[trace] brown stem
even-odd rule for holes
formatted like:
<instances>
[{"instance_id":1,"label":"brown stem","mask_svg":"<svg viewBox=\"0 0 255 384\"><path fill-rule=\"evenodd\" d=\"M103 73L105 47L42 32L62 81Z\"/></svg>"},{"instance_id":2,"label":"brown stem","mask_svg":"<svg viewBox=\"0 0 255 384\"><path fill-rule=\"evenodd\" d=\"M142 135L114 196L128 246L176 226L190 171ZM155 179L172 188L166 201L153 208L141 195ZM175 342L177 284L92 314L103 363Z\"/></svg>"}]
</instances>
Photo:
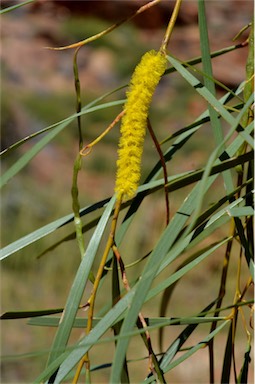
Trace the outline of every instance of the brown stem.
<instances>
[{"instance_id":1,"label":"brown stem","mask_svg":"<svg viewBox=\"0 0 255 384\"><path fill-rule=\"evenodd\" d=\"M166 165L163 153L161 149L160 145L154 132L150 122L149 119L147 121L148 129L156 148L158 153L160 157L161 164L163 169L164 181L165 200L166 206L166 225L168 225L170 218L170 209L168 191L168 185L167 187L168 182L168 178Z\"/></svg>"}]
</instances>

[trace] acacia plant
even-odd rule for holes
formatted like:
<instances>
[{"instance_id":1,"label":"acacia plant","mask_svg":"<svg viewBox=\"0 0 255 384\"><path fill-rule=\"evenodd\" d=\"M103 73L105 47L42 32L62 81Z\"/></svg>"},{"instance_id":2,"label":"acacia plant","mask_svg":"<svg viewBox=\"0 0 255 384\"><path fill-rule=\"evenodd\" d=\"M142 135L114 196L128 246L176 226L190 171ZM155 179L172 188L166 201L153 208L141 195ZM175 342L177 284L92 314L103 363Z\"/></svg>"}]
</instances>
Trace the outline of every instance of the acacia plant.
<instances>
[{"instance_id":1,"label":"acacia plant","mask_svg":"<svg viewBox=\"0 0 255 384\"><path fill-rule=\"evenodd\" d=\"M107 370L110 383L134 382L133 362L142 358L147 366L139 380L145 383L170 383L173 369L179 365L185 369L185 362L200 350L208 356L208 382L248 383L252 349L251 313L253 301L248 293L253 283L253 224L252 220L253 146L252 136L253 128L253 22L247 26L250 30L249 38L243 42L211 53L207 27L206 5L204 0L197 0L201 56L184 62L171 53L171 40L180 7L185 7L185 2L176 1L160 46L144 54L134 70L124 100L105 101L110 94L118 94L124 86L113 90L83 106L77 59L83 47L110 33L148 9L157 6L160 0L153 0L142 6L130 17L86 39L65 47L55 48L60 56L62 50L74 50L73 63L77 110L74 114L26 137L3 150L1 155L6 156L37 136L37 142L2 175L1 186L4 186L42 150L73 121L77 121L79 150L74 160L71 192L73 212L36 230L4 247L1 252L1 259L15 257L16 252L73 222L80 255L80 262L71 286L64 308L42 309L37 311L5 312L1 319L29 318L30 325L56 327L55 336L48 354L47 366L35 379L36 383L79 382L83 376L89 384L95 382L94 372ZM154 93L162 77L171 77L173 73L178 74L206 104L204 112L188 125L174 132L166 126L164 140L157 139L157 121L151 120L150 111ZM109 131L117 130L120 121L120 137L116 170L115 189L110 197L81 208L78 181L91 150L97 156L97 143L104 140ZM184 300L176 288L189 273L213 258L220 249L223 256L218 266L219 285L212 300L195 312L192 305L183 307L184 314L178 317L167 316L167 309L174 299L181 304ZM144 216L143 204L155 195L164 203L165 214L162 218L162 229L149 252L133 254L133 264L127 265L125 253L131 240L129 233L141 211ZM246 77L236 89L230 89L213 76L212 64L213 58L248 46ZM179 173L171 165L175 156L182 158L186 146L193 137L198 137L208 125L210 138L214 146L202 168ZM81 116L117 105L122 108L112 122L99 137L85 146ZM151 138L158 157L145 178L141 177L142 160L146 131ZM102 342L106 351L113 351L107 365L104 360L93 362L92 351ZM215 352L219 339L223 350L222 357L221 378L215 376ZM134 339L141 349L138 334L147 354L133 357L128 347ZM171 197L176 190L185 196L176 211L171 210ZM244 350L242 362L236 357L237 331L240 327L242 336L238 342ZM207 197L217 182L220 186L220 193L213 202ZM79 340L69 342L73 329L81 329ZM229 265L235 259L234 280L228 278ZM70 240L70 236L55 243L51 248L52 253L62 242ZM90 241L85 245L84 233L93 230ZM98 295L105 290L104 301L97 304ZM102 213L97 217L90 218L100 207ZM217 98L216 85L221 91L221 97ZM154 334L159 334L159 348ZM203 290L211 289L208 281ZM151 227L145 229L150 237ZM193 298L199 305L199 297ZM9 8L1 13L13 10Z\"/></svg>"}]
</instances>

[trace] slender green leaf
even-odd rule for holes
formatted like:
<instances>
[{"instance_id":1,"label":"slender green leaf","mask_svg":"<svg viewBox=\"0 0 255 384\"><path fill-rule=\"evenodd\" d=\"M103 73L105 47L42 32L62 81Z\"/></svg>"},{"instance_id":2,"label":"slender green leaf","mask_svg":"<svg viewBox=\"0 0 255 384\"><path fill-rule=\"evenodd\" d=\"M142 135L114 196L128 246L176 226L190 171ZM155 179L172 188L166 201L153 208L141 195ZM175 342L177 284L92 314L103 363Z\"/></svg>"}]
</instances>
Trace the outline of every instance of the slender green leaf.
<instances>
[{"instance_id":1,"label":"slender green leaf","mask_svg":"<svg viewBox=\"0 0 255 384\"><path fill-rule=\"evenodd\" d=\"M247 207L233 208L228 211L230 215L230 216L235 217L252 216L254 215L254 211L252 207L249 207L245 206Z\"/></svg>"},{"instance_id":2,"label":"slender green leaf","mask_svg":"<svg viewBox=\"0 0 255 384\"><path fill-rule=\"evenodd\" d=\"M148 326L155 326L159 325L162 327L176 325L199 324L210 323L216 320L222 321L225 320L225 317L208 317L204 318L193 316L195 317L181 318L171 318L167 319L166 317L150 318L144 318ZM34 317L30 319L27 323L28 325L50 327L58 327L59 323L60 317L44 316L40 316L38 317ZM87 323L87 319L81 318L76 318L74 323L73 328L80 328L85 329ZM99 323L103 318L93 318L93 327Z\"/></svg>"},{"instance_id":3,"label":"slender green leaf","mask_svg":"<svg viewBox=\"0 0 255 384\"><path fill-rule=\"evenodd\" d=\"M218 249L228 241L228 239L223 239L222 241L212 247L196 257L195 259L190 261L188 264L183 266L167 278L159 282L155 287L150 290L146 300L147 301L151 299L166 289L170 287L178 281L178 280L195 267L206 258ZM165 266L171 262L178 257L181 251L177 249L177 252L169 252L169 257L164 263ZM161 267L160 271L164 270Z\"/></svg>"},{"instance_id":4,"label":"slender green leaf","mask_svg":"<svg viewBox=\"0 0 255 384\"><path fill-rule=\"evenodd\" d=\"M204 85L215 98L216 96L215 84L213 80L213 75L211 59L210 53L209 40L207 26L207 21L205 11L205 5L204 0L198 0L198 16L200 36L200 44L202 55L202 60L204 75ZM223 131L221 126L221 122L218 118L218 113L209 103L208 108L210 116L211 124L217 145L222 142L224 138Z\"/></svg>"},{"instance_id":5,"label":"slender green leaf","mask_svg":"<svg viewBox=\"0 0 255 384\"><path fill-rule=\"evenodd\" d=\"M229 324L230 320L227 320L223 322L212 332L200 342L193 347L186 353L184 354L179 358L164 367L163 372L167 372L177 366L191 356L197 351L200 349L205 347L211 339L212 339L224 328Z\"/></svg>"},{"instance_id":6,"label":"slender green leaf","mask_svg":"<svg viewBox=\"0 0 255 384\"><path fill-rule=\"evenodd\" d=\"M179 60L175 59L172 55L168 55L167 58L171 65L172 64L184 79L203 97L216 111L218 113L223 117L223 119L231 125L235 124L235 120L232 116L227 110L212 94L197 78L193 75L181 64Z\"/></svg>"},{"instance_id":7,"label":"slender green leaf","mask_svg":"<svg viewBox=\"0 0 255 384\"><path fill-rule=\"evenodd\" d=\"M113 197L107 206L89 243L88 247L82 260L76 275L68 297L64 314L59 326L56 336L52 345L52 349L49 358L48 364L54 361L59 355L59 350L63 349L68 341L78 308L87 282L91 268L103 234L115 202L115 197Z\"/></svg>"},{"instance_id":8,"label":"slender green leaf","mask_svg":"<svg viewBox=\"0 0 255 384\"><path fill-rule=\"evenodd\" d=\"M97 342L106 331L111 328L114 323L119 320L119 319L122 314L129 306L134 293L132 288L112 309L110 309L104 317L80 343L78 344L79 348L70 353L65 353L63 354L49 365L40 375L35 382L38 383L45 380L51 376L55 371L58 366L59 361L63 363L59 369L55 380L55 384L61 383L66 376L70 371L80 360L89 349L93 345Z\"/></svg>"},{"instance_id":9,"label":"slender green leaf","mask_svg":"<svg viewBox=\"0 0 255 384\"><path fill-rule=\"evenodd\" d=\"M49 142L66 127L70 124L70 122L78 116L82 115L101 109L103 109L118 105L122 105L124 102L124 100L119 100L103 104L87 109L84 107L82 111L73 115L73 116L66 119L61 123L57 123L50 127L51 129L54 125L54 130L48 133L18 160L2 175L0 182L0 189L14 176L30 162ZM49 127L46 128L48 131Z\"/></svg>"},{"instance_id":10,"label":"slender green leaf","mask_svg":"<svg viewBox=\"0 0 255 384\"><path fill-rule=\"evenodd\" d=\"M209 255L214 252L220 247L226 243L230 239L227 239L215 244L211 244L203 249L196 252L190 256L183 262L179 265L174 274L173 274L168 278L163 281L162 282L165 287L162 297L160 305L160 316L165 316L169 303L176 285L180 280L182 276L183 276L202 261ZM161 328L159 335L159 342L160 348L162 351L162 345L164 332L164 328ZM154 289L155 293L151 289L150 294L154 295L159 293L157 292L162 290L161 284L158 284ZM187 269L183 267L188 267Z\"/></svg>"},{"instance_id":11,"label":"slender green leaf","mask_svg":"<svg viewBox=\"0 0 255 384\"><path fill-rule=\"evenodd\" d=\"M32 311L17 311L7 312L2 315L1 315L0 319L3 320L18 319L22 318L37 317L64 312L63 311L64 308L53 308L55 309L51 309Z\"/></svg>"},{"instance_id":12,"label":"slender green leaf","mask_svg":"<svg viewBox=\"0 0 255 384\"><path fill-rule=\"evenodd\" d=\"M196 205L196 210L193 216L193 219L190 224L191 229L200 211L203 199L205 185L207 182L210 171L214 162L219 155L221 159L223 153L225 159L227 153L224 147L225 143L229 140L236 130L240 123L246 111L250 106L253 101L253 97L251 96L237 117L238 118L233 118L229 113L225 114L226 110L224 108L212 94L203 86L198 88L198 84L202 84L198 80L185 69L179 62L174 59L169 57L169 59L171 62L185 79L193 86L199 90L204 90L204 92L201 91L202 96L224 117L228 121L231 126L230 130L223 141L220 142L216 148L212 153L207 163L204 174L200 183L200 188L198 194ZM233 190L233 183L230 174L225 181L227 180L227 190L229 191Z\"/></svg>"},{"instance_id":13,"label":"slender green leaf","mask_svg":"<svg viewBox=\"0 0 255 384\"><path fill-rule=\"evenodd\" d=\"M74 214L69 214L40 228L33 232L27 235L8 245L0 250L0 261L7 257L21 249L46 236L65 225L73 221L74 217ZM80 214L82 216L94 211L105 206L110 199L105 199L89 206L85 208L81 209Z\"/></svg>"},{"instance_id":14,"label":"slender green leaf","mask_svg":"<svg viewBox=\"0 0 255 384\"><path fill-rule=\"evenodd\" d=\"M244 45L242 44L236 44L238 45L229 46L216 51L210 53L211 58L214 58L225 54L244 47ZM184 66L193 66L202 62L202 58L203 57L199 56L192 59L187 61L188 62L183 62ZM175 72L177 70L173 67L171 67L167 69L164 74L165 75Z\"/></svg>"},{"instance_id":15,"label":"slender green leaf","mask_svg":"<svg viewBox=\"0 0 255 384\"><path fill-rule=\"evenodd\" d=\"M196 328L199 323L194 323L185 328L170 345L165 352L160 360L160 365L163 370L165 368L164 367L168 366L182 346L193 332ZM211 303L205 308L204 309L200 315L199 319L205 319L206 313L214 306L216 301L214 301Z\"/></svg>"},{"instance_id":16,"label":"slender green leaf","mask_svg":"<svg viewBox=\"0 0 255 384\"><path fill-rule=\"evenodd\" d=\"M227 320L217 327L217 328L201 341L197 344L191 348L179 358L172 362L171 361L174 356L175 356L179 349L180 340L175 340L171 347L171 351L169 348L167 359L166 361L170 361L170 363L166 364L161 364L161 367L164 373L165 373L176 367L187 359L200 349L205 347L211 339L213 339L229 322L229 320ZM143 382L147 384L151 383L154 381L154 377L150 377L143 381ZM185 334L183 336L185 339Z\"/></svg>"},{"instance_id":17,"label":"slender green leaf","mask_svg":"<svg viewBox=\"0 0 255 384\"><path fill-rule=\"evenodd\" d=\"M28 4L37 1L35 0L28 0L26 1L25 1L21 3L5 8L1 10L0 9L0 14L3 14L14 10L18 8Z\"/></svg>"},{"instance_id":18,"label":"slender green leaf","mask_svg":"<svg viewBox=\"0 0 255 384\"><path fill-rule=\"evenodd\" d=\"M7 148L1 151L0 154L1 156L5 156L25 143L30 140L36 138L36 137L45 133L57 127L63 123L67 123L67 125L82 115L94 112L100 109L104 109L104 106L108 107L115 106L116 102L112 102L103 104L96 106L95 105L102 100L125 87L121 86L111 91L106 93L89 103L81 109L81 112L72 115L64 119L38 131L25 137L11 145ZM121 105L126 100L118 101L117 102L117 106L120 101Z\"/></svg>"},{"instance_id":19,"label":"slender green leaf","mask_svg":"<svg viewBox=\"0 0 255 384\"><path fill-rule=\"evenodd\" d=\"M1 188L14 176L30 162L49 142L69 124L67 123L62 123L56 128L52 131L50 132L38 142L30 149L5 172L2 176L0 180L0 188Z\"/></svg>"}]
</instances>

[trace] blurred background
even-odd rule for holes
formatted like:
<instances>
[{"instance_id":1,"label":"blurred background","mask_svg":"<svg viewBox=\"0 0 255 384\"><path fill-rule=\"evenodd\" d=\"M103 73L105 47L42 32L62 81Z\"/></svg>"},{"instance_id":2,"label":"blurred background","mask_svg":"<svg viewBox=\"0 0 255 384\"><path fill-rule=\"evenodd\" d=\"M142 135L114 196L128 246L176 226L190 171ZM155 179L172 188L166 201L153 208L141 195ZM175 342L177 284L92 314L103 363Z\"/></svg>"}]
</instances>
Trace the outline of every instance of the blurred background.
<instances>
[{"instance_id":1,"label":"blurred background","mask_svg":"<svg viewBox=\"0 0 255 384\"><path fill-rule=\"evenodd\" d=\"M129 16L146 1L135 0L121 1L63 1L39 0L1 16L1 135L2 150L24 137L73 114L76 106L72 64L74 50L54 51L44 48L63 46L85 39ZM45 148L16 176L2 190L2 222L1 237L3 246L56 219L71 212L72 204L70 192L72 179L72 167L78 148L77 122L73 122ZM105 93L128 83L133 70L143 53L151 49L158 49L174 5L174 1L163 1L101 39L83 47L79 53L78 60L83 106ZM2 264L1 276L2 294L2 312L14 310L33 310L64 306L67 295L80 260L78 248L75 241L69 241L38 259L39 255L52 244L73 231L72 223L67 227L8 258ZM32 352L48 350L56 330L27 326L25 320L7 320L2 323L2 355L9 356L16 354L33 354L25 357L4 359L2 365L2 383L30 383L46 365L47 353L37 356ZM159 141L194 121L206 107L204 102L176 73L163 78L155 95L150 115L153 126ZM81 208L113 194L115 172L116 150L120 131L117 125L84 161L79 180ZM244 0L212 1L206 2L211 50L217 50L234 44L232 40L239 30L251 21L253 2ZM146 215L140 214L131 232L132 242L126 259L134 262L134 254L144 254L150 250L164 226L164 204L162 196L157 194L146 201L143 208ZM184 61L200 55L199 34L197 23L197 1L184 1L168 50ZM222 252L205 266L211 282L207 292L201 292L201 286L208 282L199 268L185 280L176 297L184 297L189 302L199 294L199 301L192 303L192 311L200 310L203 302L208 303L208 291L214 297L218 286ZM214 145L208 138L210 124L185 146L181 154L172 161L169 175L201 167L205 164ZM246 47L213 60L213 75L231 89L245 79ZM203 383L207 381L208 365L206 352L196 356L187 363L184 370L178 367L172 372L171 383ZM114 119L121 110L120 106L85 115L81 120L85 145L95 139ZM143 160L143 178L159 158L151 140L147 136ZM7 169L37 141L28 142L2 160L2 172ZM177 209L183 198L179 192L170 196L171 214ZM170 316L182 315L183 306L177 298ZM110 101L125 98L125 88L105 100ZM108 382L108 372L97 373L95 382ZM158 304L147 309L150 316L158 316ZM212 201L223 191L216 185L211 195ZM2 7L14 6L18 1L3 1ZM101 346L95 354L95 359L106 350ZM237 42L245 41L249 32L245 32ZM81 334L78 330L73 336L73 341ZM86 242L91 237L90 232L85 235ZM219 362L223 353L220 347ZM138 377L141 363L137 367ZM218 88L219 97L222 91Z\"/></svg>"}]
</instances>

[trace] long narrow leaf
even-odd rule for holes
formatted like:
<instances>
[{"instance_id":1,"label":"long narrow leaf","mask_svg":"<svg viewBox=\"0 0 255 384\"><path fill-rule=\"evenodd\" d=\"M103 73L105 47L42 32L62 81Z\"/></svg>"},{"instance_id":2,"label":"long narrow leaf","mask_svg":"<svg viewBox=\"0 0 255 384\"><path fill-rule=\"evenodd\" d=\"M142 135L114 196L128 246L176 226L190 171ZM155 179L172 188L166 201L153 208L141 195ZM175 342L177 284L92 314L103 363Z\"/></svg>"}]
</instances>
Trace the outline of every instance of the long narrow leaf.
<instances>
[{"instance_id":1,"label":"long narrow leaf","mask_svg":"<svg viewBox=\"0 0 255 384\"><path fill-rule=\"evenodd\" d=\"M118 105L122 105L124 102L124 100L119 100L113 102L107 103L87 109L83 109L83 111L74 115L71 117L66 119L60 123L54 124L54 129L48 133L38 142L29 150L6 171L2 176L0 182L0 189L14 176L30 162L48 143L66 127L78 116L82 115L101 109ZM56 124L58 125L55 129Z\"/></svg>"},{"instance_id":2,"label":"long narrow leaf","mask_svg":"<svg viewBox=\"0 0 255 384\"><path fill-rule=\"evenodd\" d=\"M65 308L55 308L53 309L48 309L33 311L16 311L6 312L2 315L1 315L0 319L3 320L17 319L33 317L41 317L39 316L45 317L43 316L54 314L63 312L63 309Z\"/></svg>"},{"instance_id":3,"label":"long narrow leaf","mask_svg":"<svg viewBox=\"0 0 255 384\"><path fill-rule=\"evenodd\" d=\"M35 0L29 0L25 1L19 4L8 7L1 10L0 9L0 14L3 14L14 10L20 7L24 6L28 4L37 1Z\"/></svg>"},{"instance_id":4,"label":"long narrow leaf","mask_svg":"<svg viewBox=\"0 0 255 384\"><path fill-rule=\"evenodd\" d=\"M169 364L185 342L188 338L193 332L196 328L198 324L199 323L194 323L196 324L191 324L182 331L177 337L170 345L162 357L160 361L160 365L162 369L163 369L169 365ZM204 308L200 316L203 319L207 312L214 306L216 301L214 300L213 302L209 304L206 308Z\"/></svg>"},{"instance_id":5,"label":"long narrow leaf","mask_svg":"<svg viewBox=\"0 0 255 384\"><path fill-rule=\"evenodd\" d=\"M167 319L166 317L150 318L144 318L148 326L157 326L159 325L163 327L167 326L178 325L199 324L210 323L216 320L222 321L225 320L225 317L209 317L203 318L194 316L187 318L171 318ZM30 319L27 323L28 325L50 327L58 327L60 317L44 316L35 317ZM87 324L87 319L81 318L76 318L74 324L73 328L80 328L84 329ZM103 318L93 318L93 327L99 323Z\"/></svg>"},{"instance_id":6,"label":"long narrow leaf","mask_svg":"<svg viewBox=\"0 0 255 384\"><path fill-rule=\"evenodd\" d=\"M226 109L211 93L197 78L193 75L176 59L172 56L168 55L170 56L167 56L168 61L172 64L185 80L204 98L230 125L233 125L235 121L231 114Z\"/></svg>"},{"instance_id":7,"label":"long narrow leaf","mask_svg":"<svg viewBox=\"0 0 255 384\"><path fill-rule=\"evenodd\" d=\"M204 75L204 85L215 98L216 94L215 85L213 79L213 75L211 58L210 53L209 40L207 26L207 22L205 12L205 5L204 0L198 0L198 16L200 36L200 44L202 55L202 60ZM217 145L222 141L224 136L223 133L220 120L218 118L218 114L216 110L209 104L208 108L210 116L211 124Z\"/></svg>"},{"instance_id":8,"label":"long narrow leaf","mask_svg":"<svg viewBox=\"0 0 255 384\"><path fill-rule=\"evenodd\" d=\"M103 214L91 239L87 249L79 267L72 286L67 300L65 312L63 317L59 325L58 331L54 340L48 362L49 364L57 358L59 354L59 350L63 349L68 341L69 337L75 318L91 269L93 262L106 226L114 205L115 201L115 197L113 197L107 206Z\"/></svg>"},{"instance_id":9,"label":"long narrow leaf","mask_svg":"<svg viewBox=\"0 0 255 384\"><path fill-rule=\"evenodd\" d=\"M56 230L69 223L73 221L74 217L74 214L69 214L40 228L33 232L27 235L8 245L0 250L0 260L2 260L23 248L48 235ZM80 214L82 216L94 211L105 206L110 199L105 199L89 206L85 208L81 209Z\"/></svg>"},{"instance_id":10,"label":"long narrow leaf","mask_svg":"<svg viewBox=\"0 0 255 384\"><path fill-rule=\"evenodd\" d=\"M212 339L224 328L229 324L230 320L227 320L221 324L212 332L200 342L179 358L172 362L163 369L164 372L167 372L175 367L184 361L191 356L200 349L205 347L211 339Z\"/></svg>"},{"instance_id":11,"label":"long narrow leaf","mask_svg":"<svg viewBox=\"0 0 255 384\"><path fill-rule=\"evenodd\" d=\"M79 348L75 349L72 353L64 353L61 355L46 368L35 381L37 383L44 381L48 378L55 372L58 362L64 363L59 368L57 376L55 380L55 384L61 383L66 376L80 360L93 344L95 344L107 330L111 328L114 323L118 320L123 313L129 306L131 301L134 294L134 290L133 289L127 293L112 309L110 309L104 317L92 330L78 345Z\"/></svg>"},{"instance_id":12,"label":"long narrow leaf","mask_svg":"<svg viewBox=\"0 0 255 384\"><path fill-rule=\"evenodd\" d=\"M184 266L167 278L163 280L159 283L153 288L150 291L146 299L146 301L151 299L163 291L167 288L174 284L183 276L195 267L202 261L210 255L216 250L227 242L227 239L225 239L210 249L206 251L195 259ZM169 254L169 258L165 261L164 265L168 264L175 259L180 254L180 250L177 249L176 252Z\"/></svg>"}]
</instances>

